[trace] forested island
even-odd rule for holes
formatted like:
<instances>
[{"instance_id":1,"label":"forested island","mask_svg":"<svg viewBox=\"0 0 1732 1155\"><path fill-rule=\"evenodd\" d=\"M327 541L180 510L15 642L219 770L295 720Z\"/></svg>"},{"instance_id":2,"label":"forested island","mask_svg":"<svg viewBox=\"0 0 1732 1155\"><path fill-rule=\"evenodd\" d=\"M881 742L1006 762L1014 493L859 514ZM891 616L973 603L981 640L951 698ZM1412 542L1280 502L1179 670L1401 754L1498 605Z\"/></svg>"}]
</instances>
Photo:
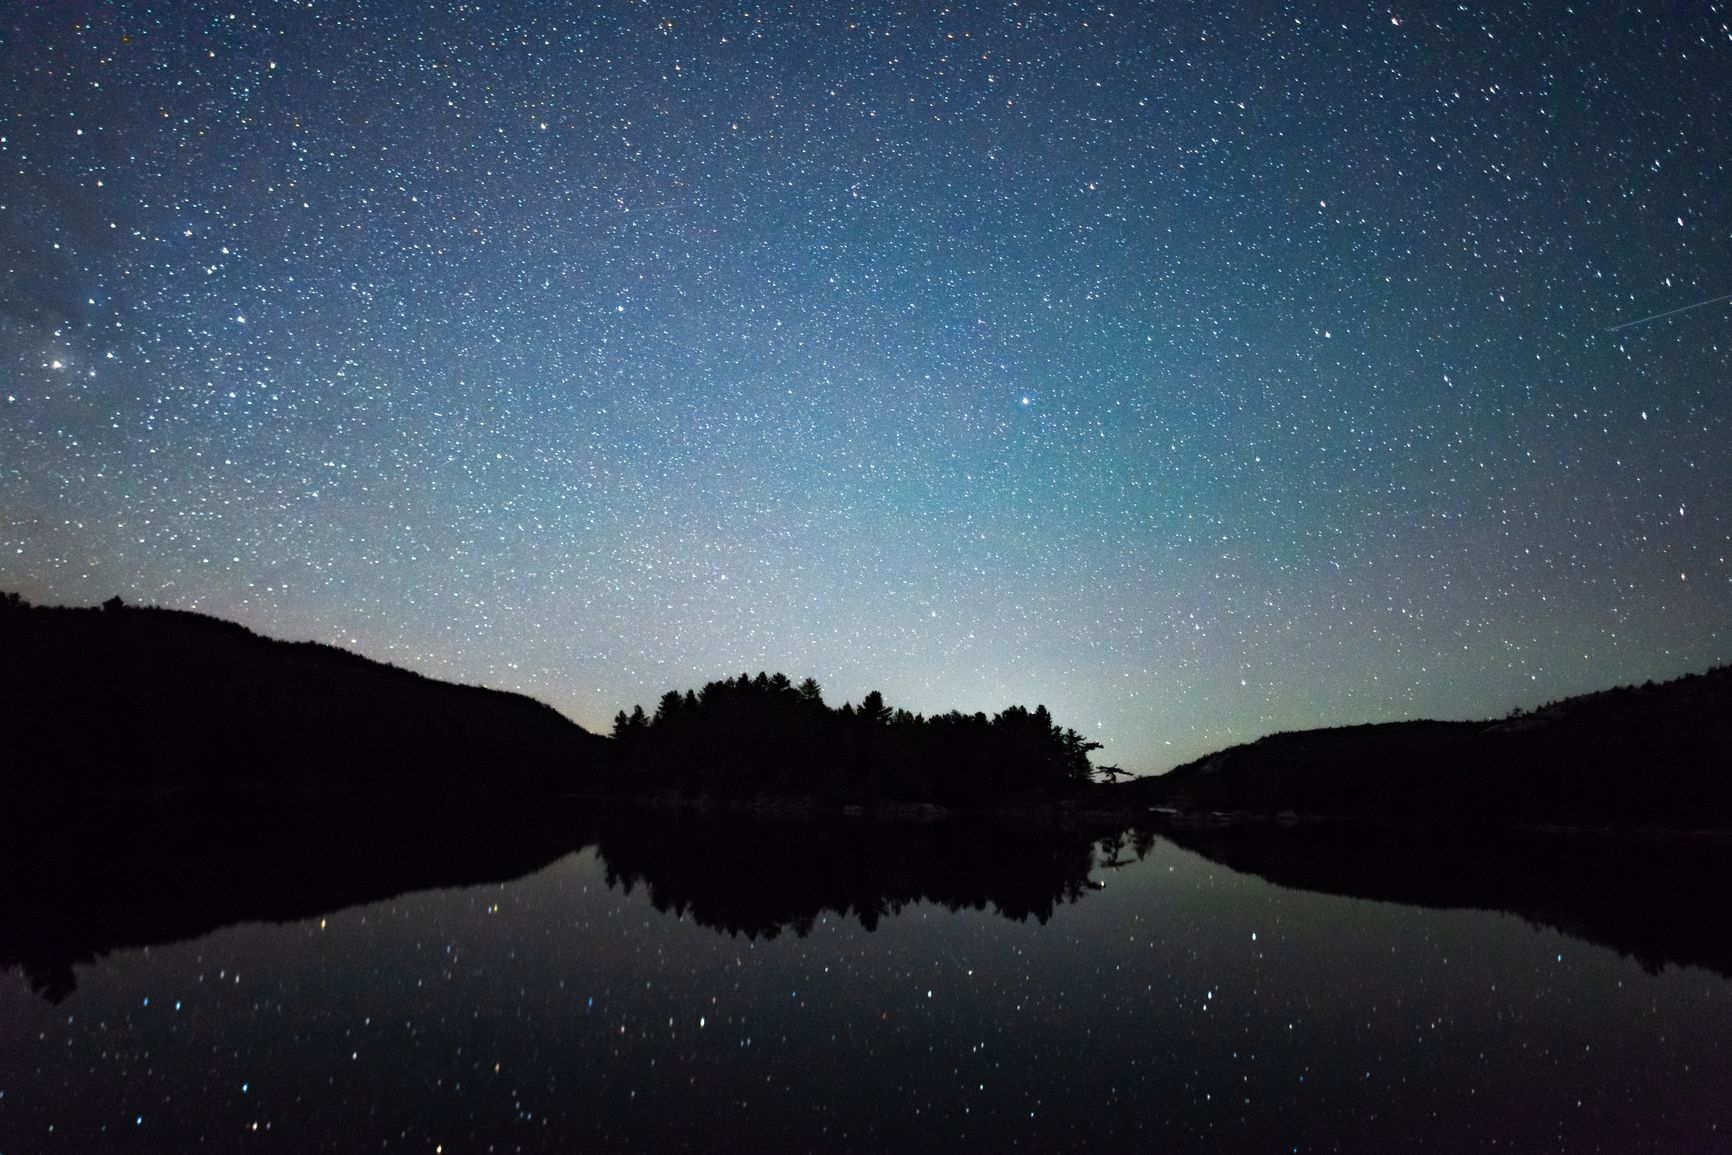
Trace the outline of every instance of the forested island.
<instances>
[{"instance_id":1,"label":"forested island","mask_svg":"<svg viewBox=\"0 0 1732 1155\"><path fill-rule=\"evenodd\" d=\"M858 705L827 706L818 683L809 677L796 686L787 675L762 673L708 683L701 690L667 691L651 716L640 706L616 716L613 732L617 770L636 790L713 791L725 796L802 795L847 802L885 799L968 805L1043 794L1073 797L1090 786L1094 771L1088 755L1100 745L1055 722L1045 707L1012 706L997 714L951 712L927 717L888 706L878 691L869 692Z\"/></svg>"}]
</instances>

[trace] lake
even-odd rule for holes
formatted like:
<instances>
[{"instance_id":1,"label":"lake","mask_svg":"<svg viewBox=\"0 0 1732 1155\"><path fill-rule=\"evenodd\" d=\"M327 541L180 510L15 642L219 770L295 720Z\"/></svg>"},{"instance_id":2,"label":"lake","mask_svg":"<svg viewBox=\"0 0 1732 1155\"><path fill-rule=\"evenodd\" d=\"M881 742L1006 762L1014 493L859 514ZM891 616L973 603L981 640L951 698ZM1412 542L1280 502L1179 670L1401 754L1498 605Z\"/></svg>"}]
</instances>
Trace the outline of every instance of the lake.
<instances>
[{"instance_id":1,"label":"lake","mask_svg":"<svg viewBox=\"0 0 1732 1155\"><path fill-rule=\"evenodd\" d=\"M1629 955L1554 928L1581 921L1590 937L1619 941L1571 912L1564 875L1550 880L1542 913L1439 908L1282 886L1216 861L1284 837L1281 831L1128 836L1034 827L633 818L536 838L533 871L515 880L414 891L356 905L339 886L330 910L273 921L201 927L198 903L140 866L82 879L52 919L14 903L3 927L10 971L0 983L0 1152L328 1150L465 1153L558 1150L1082 1149L1117 1144L1174 1151L1732 1151L1732 988L1719 938L1620 942ZM232 919L253 889L271 892L253 918L280 918L298 866L278 849L231 863L209 921ZM78 911L119 889L129 894L101 926L80 925ZM1724 847L1668 849L1721 873ZM1623 845L1588 844L1588 858L1615 861ZM1580 836L1552 857L1572 871ZM152 945L148 917L168 925Z\"/></svg>"}]
</instances>

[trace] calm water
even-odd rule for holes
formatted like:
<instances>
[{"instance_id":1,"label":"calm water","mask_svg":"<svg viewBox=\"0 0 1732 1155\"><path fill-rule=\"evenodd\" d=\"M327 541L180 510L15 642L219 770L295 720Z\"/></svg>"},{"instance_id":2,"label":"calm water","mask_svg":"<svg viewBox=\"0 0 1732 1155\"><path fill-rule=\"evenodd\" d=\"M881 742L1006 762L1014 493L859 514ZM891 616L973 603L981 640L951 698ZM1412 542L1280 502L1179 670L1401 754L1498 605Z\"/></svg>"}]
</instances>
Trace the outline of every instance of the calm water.
<instances>
[{"instance_id":1,"label":"calm water","mask_svg":"<svg viewBox=\"0 0 1732 1155\"><path fill-rule=\"evenodd\" d=\"M592 844L514 882L420 892L285 924L232 925L191 941L115 952L76 971L77 987L53 1003L12 970L0 980L0 1152L316 1150L467 1152L618 1149L1082 1149L1134 1141L1137 1150L1286 1151L1732 1151L1732 982L1707 968L1671 966L1653 974L1631 959L1508 914L1430 909L1280 888L1159 839L1140 861L1091 873L1106 886L1062 895L1046 919L888 898L871 932L854 915L815 913L803 935L757 915L752 934L726 932L693 883L640 874L629 890Z\"/></svg>"}]
</instances>

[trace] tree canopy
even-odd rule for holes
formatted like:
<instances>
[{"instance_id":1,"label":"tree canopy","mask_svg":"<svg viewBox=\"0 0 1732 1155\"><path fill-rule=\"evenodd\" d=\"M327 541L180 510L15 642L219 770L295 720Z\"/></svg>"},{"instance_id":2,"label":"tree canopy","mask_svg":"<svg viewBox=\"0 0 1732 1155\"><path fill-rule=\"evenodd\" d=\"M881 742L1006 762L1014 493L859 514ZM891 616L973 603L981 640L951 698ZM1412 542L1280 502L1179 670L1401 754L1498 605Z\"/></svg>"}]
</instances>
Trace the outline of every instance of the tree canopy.
<instances>
[{"instance_id":1,"label":"tree canopy","mask_svg":"<svg viewBox=\"0 0 1732 1155\"><path fill-rule=\"evenodd\" d=\"M663 693L652 715L639 706L614 718L619 766L635 788L707 789L730 794L814 794L839 799L886 799L956 803L992 800L1011 794L1064 791L1085 785L1093 772L1087 755L1100 745L1056 724L1045 707L1012 706L997 715L949 713L927 717L891 707L876 690L857 703L829 707L817 682L761 673L707 683L701 690Z\"/></svg>"}]
</instances>

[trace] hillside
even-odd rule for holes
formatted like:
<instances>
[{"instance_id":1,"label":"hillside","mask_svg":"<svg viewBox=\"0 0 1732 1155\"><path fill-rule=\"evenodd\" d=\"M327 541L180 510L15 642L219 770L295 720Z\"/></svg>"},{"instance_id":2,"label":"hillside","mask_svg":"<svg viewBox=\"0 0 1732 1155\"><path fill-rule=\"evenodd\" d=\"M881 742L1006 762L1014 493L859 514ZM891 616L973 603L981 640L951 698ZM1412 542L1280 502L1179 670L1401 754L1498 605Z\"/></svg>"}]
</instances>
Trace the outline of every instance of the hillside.
<instances>
[{"instance_id":1,"label":"hillside","mask_svg":"<svg viewBox=\"0 0 1732 1155\"><path fill-rule=\"evenodd\" d=\"M4 759L0 761L0 799L152 798L244 793L289 794L303 799L358 791L431 798L538 793L571 787L600 762L605 744L552 709L522 695L442 682L324 645L268 640L238 625L195 613L126 607L115 601L102 609L43 608L6 597L0 608L0 702L4 702Z\"/></svg>"},{"instance_id":2,"label":"hillside","mask_svg":"<svg viewBox=\"0 0 1732 1155\"><path fill-rule=\"evenodd\" d=\"M1550 824L1732 829L1732 666L1662 684L1619 688L1571 698L1498 721L1468 722L1416 721L1277 734L1206 757L1125 788L1147 803L1194 811L1237 811Z\"/></svg>"}]
</instances>

